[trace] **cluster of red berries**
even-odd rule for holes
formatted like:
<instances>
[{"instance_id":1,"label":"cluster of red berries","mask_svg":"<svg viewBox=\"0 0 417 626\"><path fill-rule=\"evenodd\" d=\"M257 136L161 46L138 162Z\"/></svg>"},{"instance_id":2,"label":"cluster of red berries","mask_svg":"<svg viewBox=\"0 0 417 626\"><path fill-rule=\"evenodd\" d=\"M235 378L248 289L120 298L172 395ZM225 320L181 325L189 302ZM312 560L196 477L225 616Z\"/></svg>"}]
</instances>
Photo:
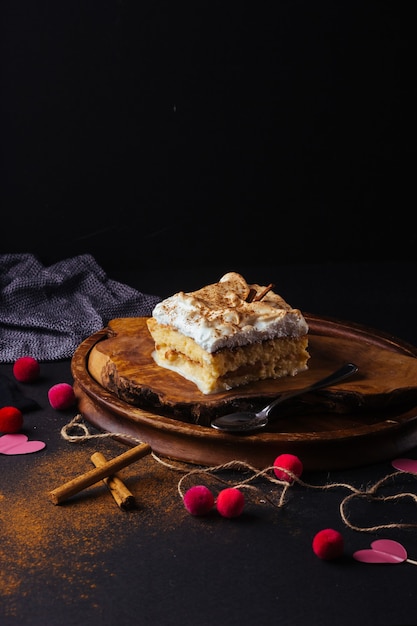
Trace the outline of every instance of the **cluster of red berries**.
<instances>
[{"instance_id":1,"label":"cluster of red berries","mask_svg":"<svg viewBox=\"0 0 417 626\"><path fill-rule=\"evenodd\" d=\"M222 517L229 518L239 517L244 510L245 500L243 492L237 488L231 487L223 489L218 495L216 500L211 490L204 485L197 485L192 487L185 493L183 498L185 507L189 513L196 516L200 516L208 514L213 508L215 504L217 509Z\"/></svg>"},{"instance_id":2,"label":"cluster of red berries","mask_svg":"<svg viewBox=\"0 0 417 626\"><path fill-rule=\"evenodd\" d=\"M240 516L244 510L245 500L242 491L235 487L231 487L221 490L216 499L210 489L204 485L196 485L187 490L183 498L185 508L191 515L200 516L209 514L215 506L222 517L233 518ZM344 540L340 532L330 527L317 532L312 541L312 548L315 555L319 558L325 560L333 560L342 556L344 549ZM301 461L295 454L281 454L274 459L273 472L278 479L290 484L302 475L303 465Z\"/></svg>"},{"instance_id":3,"label":"cluster of red berries","mask_svg":"<svg viewBox=\"0 0 417 626\"><path fill-rule=\"evenodd\" d=\"M40 365L36 358L29 356L24 356L16 360L13 365L13 374L17 381L24 383L31 383L38 379L40 375ZM51 406L57 410L64 410L74 405L76 400L72 385L65 383L57 383L50 388L48 392L48 399ZM19 432L23 425L23 414L17 407L11 406L0 407L0 433L7 434L11 434Z\"/></svg>"},{"instance_id":4,"label":"cluster of red berries","mask_svg":"<svg viewBox=\"0 0 417 626\"><path fill-rule=\"evenodd\" d=\"M245 503L244 493L236 487L231 487L221 490L216 499L211 491L204 485L197 485L192 487L185 493L183 498L185 507L190 514L198 516L205 515L211 511L215 505L221 516L228 518L234 518L240 516L243 511ZM300 477L303 470L302 464L298 457L288 454L282 454L275 459L274 466L274 472L277 478L291 483L294 480L293 475ZM286 468L290 473L285 472Z\"/></svg>"}]
</instances>

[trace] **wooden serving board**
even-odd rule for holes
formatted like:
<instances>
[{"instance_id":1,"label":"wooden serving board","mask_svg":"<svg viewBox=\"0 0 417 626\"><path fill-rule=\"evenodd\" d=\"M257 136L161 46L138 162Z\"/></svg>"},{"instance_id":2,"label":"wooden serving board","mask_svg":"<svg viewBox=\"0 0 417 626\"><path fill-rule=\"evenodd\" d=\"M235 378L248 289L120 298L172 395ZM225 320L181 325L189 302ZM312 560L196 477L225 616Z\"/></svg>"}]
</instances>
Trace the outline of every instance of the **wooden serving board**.
<instances>
[{"instance_id":1,"label":"wooden serving board","mask_svg":"<svg viewBox=\"0 0 417 626\"><path fill-rule=\"evenodd\" d=\"M245 460L258 467L265 467L282 451L298 453L307 468L328 469L373 462L417 445L417 348L383 333L359 325L305 314L309 325L309 349L311 356L308 370L294 377L258 382L226 392L209 395L202 394L194 384L177 374L156 365L152 358L153 342L147 330L145 318L120 318L112 320L106 328L93 335L80 345L73 357L72 368L80 410L95 426L114 433L132 444L131 438L149 443L155 451L176 459L207 465L223 463L232 460ZM246 436L227 435L209 427L212 417L239 409L258 408L281 392L302 387L327 375L348 360L359 365L359 372L342 383L276 407L280 415L268 431Z\"/></svg>"},{"instance_id":2,"label":"wooden serving board","mask_svg":"<svg viewBox=\"0 0 417 626\"><path fill-rule=\"evenodd\" d=\"M417 401L417 359L401 353L391 352L388 360L386 347L355 337L326 336L311 333L309 341L310 361L308 370L294 377L261 381L227 391L209 395L202 394L195 385L175 372L159 367L152 358L154 343L147 329L146 318L122 318L113 320L108 325L107 338L96 343L89 354L88 369L93 378L104 388L114 393L121 399L133 405L159 411L166 415L185 421L208 425L213 417L239 409L248 409L258 407L282 392L303 387L327 375L346 361L354 361L359 367L359 373L347 381L314 395L314 402L310 398L288 401L285 408L286 412L298 410L301 405L304 412L330 411L345 412L353 408L363 409L407 401L411 395L413 400Z\"/></svg>"}]
</instances>

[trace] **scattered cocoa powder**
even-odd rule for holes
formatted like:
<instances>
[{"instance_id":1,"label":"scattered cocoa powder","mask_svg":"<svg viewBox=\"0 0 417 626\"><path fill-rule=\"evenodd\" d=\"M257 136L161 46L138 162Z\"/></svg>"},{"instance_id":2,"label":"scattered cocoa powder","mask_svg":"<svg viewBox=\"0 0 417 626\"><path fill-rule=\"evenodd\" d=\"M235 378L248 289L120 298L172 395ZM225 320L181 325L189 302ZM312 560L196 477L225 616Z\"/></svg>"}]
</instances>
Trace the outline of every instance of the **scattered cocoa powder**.
<instances>
[{"instance_id":1,"label":"scattered cocoa powder","mask_svg":"<svg viewBox=\"0 0 417 626\"><path fill-rule=\"evenodd\" d=\"M124 540L128 526L130 533L132 525L141 528L144 524L159 533L174 528L185 513L177 489L177 484L181 474L162 465L151 456L141 459L118 473L135 497L136 505L132 510L124 511L119 508L102 480L59 505L54 505L48 495L51 490L94 467L90 458L95 451L101 451L108 460L126 451L126 446L110 439L73 443L63 442L58 451L51 451L46 448L41 452L26 456L30 471L26 471L12 484L3 482L0 487L0 528L2 539L0 545L0 592L7 615L16 615L21 595L26 589L25 581L34 578L61 582L61 590L68 589L68 603L74 600L74 594L85 599L94 587L96 570L103 567L106 553ZM9 457L8 461L16 464L16 472L19 472L19 457Z\"/></svg>"},{"instance_id":2,"label":"scattered cocoa powder","mask_svg":"<svg viewBox=\"0 0 417 626\"><path fill-rule=\"evenodd\" d=\"M126 445L110 437L88 438L73 443L62 439L53 450L48 448L33 454L6 458L8 472L12 466L13 481L3 480L0 486L0 530L2 538L0 545L0 592L2 600L0 615L14 618L18 616L21 598L52 586L58 589L60 602L71 606L76 601L85 603L88 607L99 610L95 603L96 580L105 572L106 577L114 576L111 552L126 551L126 538L137 536L159 537L161 533L175 531L181 522L190 517L182 502L179 486L184 477L183 491L196 482L211 483L208 473L201 476L197 466L151 455L141 458L117 473L135 497L135 507L127 510L120 509L102 480L57 505L52 502L50 492L94 467L90 456L95 452L101 452L108 461L126 451ZM215 476L211 476L213 491L223 488Z\"/></svg>"}]
</instances>

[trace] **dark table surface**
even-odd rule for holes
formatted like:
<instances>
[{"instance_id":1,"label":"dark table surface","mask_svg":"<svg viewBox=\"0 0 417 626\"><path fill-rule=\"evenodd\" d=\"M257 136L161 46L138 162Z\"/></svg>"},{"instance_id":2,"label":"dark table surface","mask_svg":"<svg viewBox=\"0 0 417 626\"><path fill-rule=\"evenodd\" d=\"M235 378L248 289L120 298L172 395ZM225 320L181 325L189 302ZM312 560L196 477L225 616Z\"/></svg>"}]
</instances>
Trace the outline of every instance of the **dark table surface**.
<instances>
[{"instance_id":1,"label":"dark table surface","mask_svg":"<svg viewBox=\"0 0 417 626\"><path fill-rule=\"evenodd\" d=\"M282 508L276 505L276 487L265 478L258 481L254 490L247 490L245 512L236 519L224 519L215 511L204 517L193 517L185 510L178 488L179 480L191 469L199 469L149 455L119 472L136 499L135 509L119 510L104 483L95 484L59 505L53 505L48 492L92 468L91 455L100 450L109 459L127 450L124 444L108 437L89 438L81 442L69 442L61 431L77 413L77 407L59 411L51 407L46 393L55 382L73 382L70 361L41 363L41 378L30 384L16 383L19 390L39 405L38 409L25 412L24 432L32 439L46 442L46 448L33 454L1 455L0 506L0 622L1 626L54 624L69 625L198 624L242 625L263 624L327 626L412 625L417 623L416 585L417 573L416 563L364 564L353 559L354 551L366 548L376 539L387 538L402 542L411 560L417 559L417 528L399 528L400 524L416 522L416 504L412 497L382 502L354 501L348 509L352 524L362 528L382 524L399 526L370 532L351 529L342 518L340 504L350 492L346 484L363 491L393 472L391 460L335 471L309 472L302 475L308 485L340 484L332 490L293 485ZM180 289L191 290L219 278L224 271L238 270L250 281L273 284L289 302L307 312L363 324L417 346L416 316L415 263L382 263L220 267L157 271L140 270L110 275L145 292L166 296ZM319 530L330 527L340 531L344 539L344 557L333 561L320 560L311 549L312 538ZM382 495L417 492L413 477L405 474L391 481ZM189 476L190 484L203 483L217 490L224 487L211 472ZM219 472L219 477L233 484L241 478L235 470ZM13 381L12 364L2 363L0 373ZM403 456L417 459L417 450L409 449ZM103 434L89 427L89 434Z\"/></svg>"}]
</instances>

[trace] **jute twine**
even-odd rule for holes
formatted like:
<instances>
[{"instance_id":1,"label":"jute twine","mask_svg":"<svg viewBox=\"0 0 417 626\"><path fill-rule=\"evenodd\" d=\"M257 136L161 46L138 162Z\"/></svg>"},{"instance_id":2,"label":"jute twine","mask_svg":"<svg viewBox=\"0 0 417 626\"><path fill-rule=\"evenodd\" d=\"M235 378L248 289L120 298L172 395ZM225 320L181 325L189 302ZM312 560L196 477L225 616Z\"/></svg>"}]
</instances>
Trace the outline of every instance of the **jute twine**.
<instances>
[{"instance_id":1,"label":"jute twine","mask_svg":"<svg viewBox=\"0 0 417 626\"><path fill-rule=\"evenodd\" d=\"M178 492L182 500L193 478L200 476L215 480L220 484L261 493L263 498L277 508L282 508L287 503L289 491L297 485L302 488L323 491L342 489L351 492L343 498L339 506L340 515L345 525L350 529L361 532L374 532L387 529L404 529L417 527L417 523L399 522L386 523L369 526L356 525L350 521L347 509L354 499L386 503L409 499L417 504L417 495L411 492L402 492L389 495L378 495L379 491L388 483L405 474L416 475L410 472L398 471L393 472L380 479L373 485L362 489L343 482L333 482L317 485L308 483L302 480L287 468L273 465L260 470L243 461L233 460L223 464L209 467L197 467L191 470L183 465L168 462L157 455L152 451L151 456L159 463L170 469L184 473L178 483ZM72 443L77 443L91 439L118 438L128 439L137 444L145 443L139 439L126 433L91 433L84 421L81 414L77 414L72 420L61 429L61 434L64 439ZM267 482L280 486L281 490L278 494L278 499L266 496L259 486L251 484L264 478ZM217 472L225 472L228 470L243 471L251 475L241 481L232 481L216 475ZM275 477L274 470L283 470L290 480L281 480Z\"/></svg>"}]
</instances>

